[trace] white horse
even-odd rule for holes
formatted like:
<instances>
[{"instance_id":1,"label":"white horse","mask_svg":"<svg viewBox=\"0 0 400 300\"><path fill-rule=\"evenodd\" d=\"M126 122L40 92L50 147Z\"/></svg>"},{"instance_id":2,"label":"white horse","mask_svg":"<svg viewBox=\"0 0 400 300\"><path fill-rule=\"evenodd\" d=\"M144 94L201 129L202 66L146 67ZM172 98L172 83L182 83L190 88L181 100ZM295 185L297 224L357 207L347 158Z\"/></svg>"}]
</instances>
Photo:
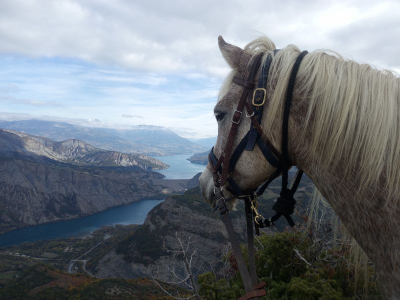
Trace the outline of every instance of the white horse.
<instances>
[{"instance_id":1,"label":"white horse","mask_svg":"<svg viewBox=\"0 0 400 300\"><path fill-rule=\"evenodd\" d=\"M382 291L387 299L400 299L400 103L400 78L391 72L378 70L366 65L343 59L339 54L316 51L305 56L297 75L289 121L289 131L288 148L290 160L310 178L335 211L344 225L375 265ZM218 137L214 150L216 156L221 157L231 125L231 120L243 89L231 80L237 73L247 78L252 58L261 53L272 55L273 59L269 74L262 126L265 136L280 152L283 109L286 89L292 66L300 52L296 46L290 45L276 52L274 43L266 37L258 38L247 45L244 50L229 44L219 37L219 46L223 56L232 69L221 90L214 112L218 122ZM244 151L237 164L232 177L242 190L252 190L273 175L275 170L264 158L257 146L253 151ZM209 164L199 179L203 195L209 203L215 206L215 200L212 172L212 168ZM250 118L242 118L234 146L234 149L250 128Z\"/></svg>"}]
</instances>

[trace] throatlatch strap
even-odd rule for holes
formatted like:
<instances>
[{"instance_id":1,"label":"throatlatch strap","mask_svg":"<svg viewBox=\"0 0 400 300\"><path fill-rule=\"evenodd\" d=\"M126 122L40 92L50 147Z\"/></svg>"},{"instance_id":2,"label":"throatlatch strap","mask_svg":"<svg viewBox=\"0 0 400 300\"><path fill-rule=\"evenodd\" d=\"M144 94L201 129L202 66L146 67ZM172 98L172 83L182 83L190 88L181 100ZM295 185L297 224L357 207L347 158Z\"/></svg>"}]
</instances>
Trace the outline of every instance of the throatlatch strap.
<instances>
[{"instance_id":1,"label":"throatlatch strap","mask_svg":"<svg viewBox=\"0 0 400 300\"><path fill-rule=\"evenodd\" d=\"M293 95L295 84L296 76L299 69L301 63L303 59L308 52L309 51L303 51L297 58L293 66L289 80L286 96L284 110L282 128L282 155L284 167L282 171L282 189L286 189L288 184L288 170L289 166L286 163L290 161L288 151L288 124L290 111Z\"/></svg>"}]
</instances>

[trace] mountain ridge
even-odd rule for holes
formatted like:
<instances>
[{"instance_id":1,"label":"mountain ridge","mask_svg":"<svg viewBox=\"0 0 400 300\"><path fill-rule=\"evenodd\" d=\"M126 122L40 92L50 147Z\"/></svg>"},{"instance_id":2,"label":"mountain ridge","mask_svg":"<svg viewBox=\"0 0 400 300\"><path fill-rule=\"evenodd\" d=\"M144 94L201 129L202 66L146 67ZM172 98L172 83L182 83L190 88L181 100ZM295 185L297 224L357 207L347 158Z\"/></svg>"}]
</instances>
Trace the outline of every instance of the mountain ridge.
<instances>
[{"instance_id":1,"label":"mountain ridge","mask_svg":"<svg viewBox=\"0 0 400 300\"><path fill-rule=\"evenodd\" d=\"M145 170L152 170L164 169L169 166L154 158L140 154L129 154L113 151L102 150L82 141L76 139L72 139L58 142L52 140L48 138L34 136L12 130L4 130L0 129L0 155L7 156L17 153L29 156L42 156L56 161L80 165L103 166L137 166Z\"/></svg>"},{"instance_id":2,"label":"mountain ridge","mask_svg":"<svg viewBox=\"0 0 400 300\"><path fill-rule=\"evenodd\" d=\"M79 140L69 140L61 142L55 142L47 138L32 136L26 134L0 130L0 233L28 226L86 216L119 205L125 205L161 192L164 187L159 182L164 176L158 173L147 171L153 168L165 168L165 164L155 159L142 155L121 153L99 149Z\"/></svg>"},{"instance_id":3,"label":"mountain ridge","mask_svg":"<svg viewBox=\"0 0 400 300\"><path fill-rule=\"evenodd\" d=\"M203 147L195 144L164 127L148 125L143 125L133 126L129 129L118 129L94 127L85 127L71 124L64 122L58 122L38 120L32 120L10 121L0 121L0 128L22 132L28 134L49 138L55 141L60 141L72 139L78 139L102 149L130 153L140 153L153 156L188 154L200 152L207 150Z\"/></svg>"}]
</instances>

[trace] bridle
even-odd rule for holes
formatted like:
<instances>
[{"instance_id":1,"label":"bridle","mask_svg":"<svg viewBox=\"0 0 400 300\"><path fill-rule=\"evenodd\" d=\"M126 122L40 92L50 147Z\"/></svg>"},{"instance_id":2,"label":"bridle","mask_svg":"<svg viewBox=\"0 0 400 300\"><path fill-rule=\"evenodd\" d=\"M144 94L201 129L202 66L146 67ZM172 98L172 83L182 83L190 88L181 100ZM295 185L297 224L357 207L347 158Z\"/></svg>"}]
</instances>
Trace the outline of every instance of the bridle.
<instances>
[{"instance_id":1,"label":"bridle","mask_svg":"<svg viewBox=\"0 0 400 300\"><path fill-rule=\"evenodd\" d=\"M226 227L233 251L235 255L246 293L240 300L252 299L266 295L265 282L257 283L257 278L255 264L255 259L253 223L258 236L259 228L271 226L283 215L291 227L296 226L291 216L294 211L296 202L293 196L300 182L303 173L300 169L290 190L288 186L288 170L293 165L289 158L288 149L288 123L296 76L303 58L309 52L303 51L298 56L293 66L289 80L285 98L282 128L282 136L281 153L275 148L269 139L264 136L261 126L263 111L267 96L267 86L269 70L272 62L272 55L268 54L263 65L256 88L255 78L261 64L263 53L256 55L253 60L247 80L237 75L233 78L233 82L243 87L243 91L236 109L231 120L232 124L225 147L220 157L216 157L212 148L209 154L209 162L213 169L214 192L217 198L216 207L220 212L220 216ZM242 191L236 182L232 179L232 174L241 155L245 151L253 151L256 143L265 158L276 170L272 176L258 189L247 191ZM245 204L250 275L240 249L239 243L235 234L226 203L231 200L224 197L224 190L228 191L237 199L243 199ZM272 208L277 212L273 217L266 219L258 212L258 206L257 197L261 195L272 181L282 174L282 189L279 197ZM243 114L246 107L245 116L251 118L250 129L233 151L233 148Z\"/></svg>"}]
</instances>

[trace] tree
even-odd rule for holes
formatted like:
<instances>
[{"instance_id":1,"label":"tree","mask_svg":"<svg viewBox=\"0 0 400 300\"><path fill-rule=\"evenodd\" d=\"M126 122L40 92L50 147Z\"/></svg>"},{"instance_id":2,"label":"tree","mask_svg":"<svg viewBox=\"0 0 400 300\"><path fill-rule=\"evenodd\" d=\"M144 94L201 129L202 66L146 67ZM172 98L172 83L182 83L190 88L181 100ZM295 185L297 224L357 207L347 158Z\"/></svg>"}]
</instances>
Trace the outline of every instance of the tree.
<instances>
[{"instance_id":1,"label":"tree","mask_svg":"<svg viewBox=\"0 0 400 300\"><path fill-rule=\"evenodd\" d=\"M189 236L186 244L178 235L177 231L175 235L180 248L177 250L167 250L167 252L172 253L174 256L179 258L182 263L182 266L184 271L184 275L178 275L175 269L175 267L171 268L168 267L168 270L173 276L176 280L173 282L169 282L167 283L190 289L188 290L192 293L188 296L182 295L177 291L177 295L173 295L162 287L161 284L154 279L153 280L165 293L174 298L179 300L188 299L195 299L199 300L201 299L199 294L198 287L196 282L196 278L202 267L198 268L196 272L194 272L193 262L197 249L191 249L191 237Z\"/></svg>"}]
</instances>

